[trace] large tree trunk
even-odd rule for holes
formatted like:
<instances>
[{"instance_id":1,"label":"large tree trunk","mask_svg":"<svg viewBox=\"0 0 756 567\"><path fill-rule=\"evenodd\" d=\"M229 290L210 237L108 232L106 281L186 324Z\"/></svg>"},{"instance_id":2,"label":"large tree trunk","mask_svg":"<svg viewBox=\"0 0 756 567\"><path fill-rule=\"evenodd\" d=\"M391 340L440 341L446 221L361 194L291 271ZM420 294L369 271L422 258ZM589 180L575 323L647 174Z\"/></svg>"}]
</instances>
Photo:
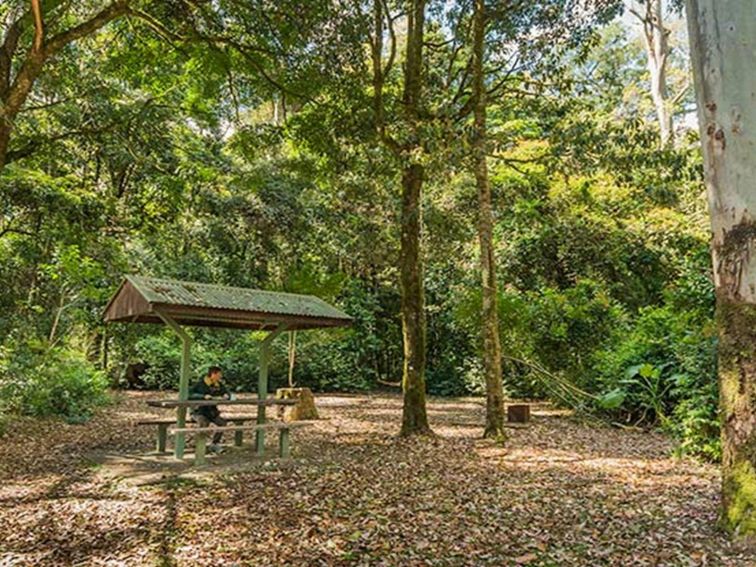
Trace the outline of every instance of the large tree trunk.
<instances>
[{"instance_id":1,"label":"large tree trunk","mask_svg":"<svg viewBox=\"0 0 756 567\"><path fill-rule=\"evenodd\" d=\"M475 0L475 7L473 27L473 96L475 100L474 115L473 159L477 187L479 216L478 221L478 231L480 250L482 293L482 322L483 362L487 395L485 437L504 437L504 403L497 298L497 287L493 238L493 227L492 200L487 168L486 147L487 138L486 123L487 104L484 77L484 56L486 16L484 0Z\"/></svg>"},{"instance_id":2,"label":"large tree trunk","mask_svg":"<svg viewBox=\"0 0 756 567\"><path fill-rule=\"evenodd\" d=\"M756 210L756 74L752 71L756 47L756 22L753 0L687 0L689 30L712 229L712 252L717 300L717 318L720 338L719 349L720 412L722 427L723 459L723 521L734 533L756 539L756 220L753 215Z\"/></svg>"},{"instance_id":3,"label":"large tree trunk","mask_svg":"<svg viewBox=\"0 0 756 567\"><path fill-rule=\"evenodd\" d=\"M426 326L423 281L423 264L421 244L421 228L422 222L421 199L424 171L422 166L414 164L405 169L402 180L401 261L401 287L402 293L401 308L403 331L404 352L402 385L404 393L402 435L421 434L430 432L426 411L425 387L426 345Z\"/></svg>"},{"instance_id":4,"label":"large tree trunk","mask_svg":"<svg viewBox=\"0 0 756 567\"><path fill-rule=\"evenodd\" d=\"M647 57L647 64L650 76L650 92L655 108L660 129L661 145L666 146L672 142L674 132L672 114L668 97L666 77L666 71L669 55L668 31L664 26L662 0L646 0L639 7L637 1L633 0L630 7L631 11L640 21L643 27L643 34Z\"/></svg>"},{"instance_id":5,"label":"large tree trunk","mask_svg":"<svg viewBox=\"0 0 756 567\"><path fill-rule=\"evenodd\" d=\"M410 130L410 139L404 148L403 155L400 270L402 298L401 305L404 351L403 374L402 384L404 393L402 435L422 434L430 432L427 418L425 394L426 328L421 234L422 224L422 186L424 179L424 167L416 161L418 153L422 151L419 129L419 109L421 93L423 64L422 57L425 8L425 0L412 0L409 11L403 99L406 123Z\"/></svg>"}]
</instances>

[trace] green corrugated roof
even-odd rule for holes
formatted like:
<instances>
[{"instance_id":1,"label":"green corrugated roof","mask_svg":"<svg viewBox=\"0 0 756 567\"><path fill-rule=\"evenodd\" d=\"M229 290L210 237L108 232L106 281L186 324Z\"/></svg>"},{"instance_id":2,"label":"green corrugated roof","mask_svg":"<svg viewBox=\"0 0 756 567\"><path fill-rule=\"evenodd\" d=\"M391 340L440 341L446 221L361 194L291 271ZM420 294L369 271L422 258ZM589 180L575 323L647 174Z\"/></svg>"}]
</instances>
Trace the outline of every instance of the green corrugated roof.
<instances>
[{"instance_id":1,"label":"green corrugated roof","mask_svg":"<svg viewBox=\"0 0 756 567\"><path fill-rule=\"evenodd\" d=\"M131 275L126 278L149 303L154 304L234 310L268 314L329 319L352 320L347 314L315 296L259 290L255 289L183 281Z\"/></svg>"},{"instance_id":2,"label":"green corrugated roof","mask_svg":"<svg viewBox=\"0 0 756 567\"><path fill-rule=\"evenodd\" d=\"M259 330L270 330L283 326L289 330L347 326L353 321L347 314L314 296L258 290L254 289L132 275L127 276L108 304L103 315L105 322L128 322L161 324L169 317L179 324L187 325Z\"/></svg>"}]
</instances>

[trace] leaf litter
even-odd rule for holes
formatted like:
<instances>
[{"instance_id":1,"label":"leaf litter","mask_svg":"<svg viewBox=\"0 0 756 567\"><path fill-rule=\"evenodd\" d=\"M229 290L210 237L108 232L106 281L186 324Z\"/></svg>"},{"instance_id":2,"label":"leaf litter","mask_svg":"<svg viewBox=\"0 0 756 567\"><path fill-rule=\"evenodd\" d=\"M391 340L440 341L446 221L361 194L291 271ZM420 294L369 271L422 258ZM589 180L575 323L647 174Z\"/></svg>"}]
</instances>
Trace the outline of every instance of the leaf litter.
<instances>
[{"instance_id":1,"label":"leaf litter","mask_svg":"<svg viewBox=\"0 0 756 567\"><path fill-rule=\"evenodd\" d=\"M436 436L413 439L396 438L401 418L401 398L387 395L318 396L322 420L293 434L293 459L260 463L239 472L219 472L198 482L175 480L148 486L133 486L103 474L90 455L97 451L145 454L153 448L152 432L132 426L135 420L157 414L143 403L156 393L119 393L115 404L103 409L86 425L69 425L53 420L20 419L12 425L0 449L0 565L365 565L406 566L435 565L560 566L565 565L756 566L753 554L734 544L717 527L719 474L716 466L671 457L673 443L661 433L623 430L583 423L539 403L530 426L511 430L504 445L480 438L484 408L474 399L431 399L428 411Z\"/></svg>"}]
</instances>

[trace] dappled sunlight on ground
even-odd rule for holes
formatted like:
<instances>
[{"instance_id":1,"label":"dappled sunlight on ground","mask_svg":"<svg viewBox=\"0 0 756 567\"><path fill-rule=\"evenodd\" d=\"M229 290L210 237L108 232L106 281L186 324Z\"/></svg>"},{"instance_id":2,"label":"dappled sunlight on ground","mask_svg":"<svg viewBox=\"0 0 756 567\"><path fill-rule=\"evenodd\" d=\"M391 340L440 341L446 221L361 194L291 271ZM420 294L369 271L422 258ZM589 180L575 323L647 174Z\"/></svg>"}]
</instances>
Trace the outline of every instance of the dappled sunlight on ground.
<instances>
[{"instance_id":1,"label":"dappled sunlight on ground","mask_svg":"<svg viewBox=\"0 0 756 567\"><path fill-rule=\"evenodd\" d=\"M413 439L397 439L401 418L402 399L395 395L320 396L316 399L322 419L293 434L293 457L287 461L253 459L251 447L225 453L199 469L153 454L153 432L133 426L136 419L166 414L143 404L156 393L128 393L83 426L65 425L55 421L22 420L12 427L7 442L0 447L0 564L87 565L541 565L702 565L743 566L755 564L745 551L734 549L715 527L719 478L715 467L671 458L672 443L664 435L589 426L541 403L533 406L534 420L525 428L509 429L504 444L481 438L484 404L478 399L430 400L429 417L436 436ZM128 482L131 474L143 466L153 476L144 483Z\"/></svg>"}]
</instances>

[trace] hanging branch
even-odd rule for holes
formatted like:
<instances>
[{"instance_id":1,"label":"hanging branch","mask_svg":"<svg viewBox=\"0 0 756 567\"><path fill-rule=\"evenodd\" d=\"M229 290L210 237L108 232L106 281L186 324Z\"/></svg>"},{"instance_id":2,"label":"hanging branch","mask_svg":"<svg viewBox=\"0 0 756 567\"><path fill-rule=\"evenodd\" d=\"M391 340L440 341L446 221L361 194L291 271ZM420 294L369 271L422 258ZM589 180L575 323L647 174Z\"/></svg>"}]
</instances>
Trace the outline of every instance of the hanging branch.
<instances>
[{"instance_id":1,"label":"hanging branch","mask_svg":"<svg viewBox=\"0 0 756 567\"><path fill-rule=\"evenodd\" d=\"M536 363L509 356L504 356L502 358L524 365L543 377L547 378L546 384L553 388L560 388L561 394L556 391L553 393L568 405L574 405L576 401L584 401L589 400L598 401L598 397L577 387L569 381L547 370Z\"/></svg>"}]
</instances>

